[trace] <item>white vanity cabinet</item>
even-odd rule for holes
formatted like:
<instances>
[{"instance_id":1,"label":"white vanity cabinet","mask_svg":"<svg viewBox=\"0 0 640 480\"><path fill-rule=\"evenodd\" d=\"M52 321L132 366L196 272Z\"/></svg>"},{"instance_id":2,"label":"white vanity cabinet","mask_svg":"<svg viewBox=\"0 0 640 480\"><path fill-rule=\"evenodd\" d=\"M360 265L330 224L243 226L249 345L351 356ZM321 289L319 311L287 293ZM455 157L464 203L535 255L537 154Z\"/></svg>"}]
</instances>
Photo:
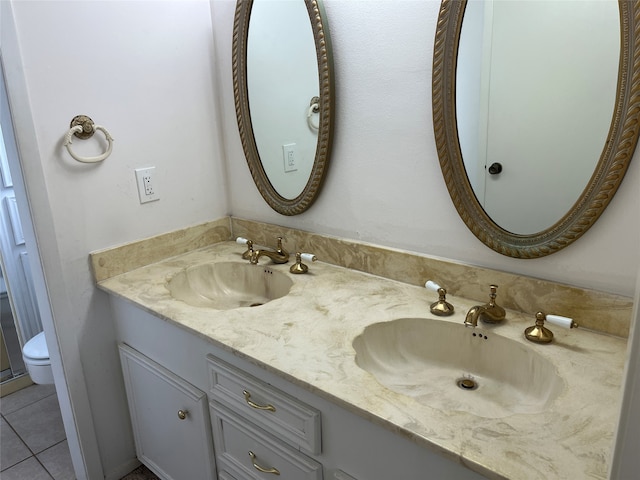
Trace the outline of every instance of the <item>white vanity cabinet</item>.
<instances>
[{"instance_id":1,"label":"white vanity cabinet","mask_svg":"<svg viewBox=\"0 0 640 480\"><path fill-rule=\"evenodd\" d=\"M340 404L253 363L225 346L159 318L123 299L110 296L118 339L144 355L141 367L125 369L127 394L135 382L136 401L129 400L137 445L141 428L136 425L141 407L157 403L171 410L168 414L143 413L151 424L158 422L171 433L168 437L160 431L149 435L151 445L158 441L180 452L199 434L200 457L188 461L186 467L176 467L187 458L170 452L153 458L145 449L139 458L153 470L164 468L166 478L177 480L195 480L211 478L204 467L199 474L185 474L181 468L215 464L219 480L398 480L479 480L485 478L461 465L453 454L448 458L383 426L384 420L375 418L353 406ZM190 440L176 433L182 422L176 412L185 406L169 402L176 383L190 385L185 391L196 391L197 404L185 407L201 414L187 417L197 432ZM155 380L160 371L177 382ZM277 468L281 474L260 472L252 463L266 470ZM252 407L248 401L259 407L275 406L275 412ZM209 463L203 459L208 448ZM127 363L136 363L125 356ZM160 459L169 464L160 464Z\"/></svg>"},{"instance_id":2,"label":"white vanity cabinet","mask_svg":"<svg viewBox=\"0 0 640 480\"><path fill-rule=\"evenodd\" d=\"M212 453L212 443L208 420L207 397L205 393L191 385L165 368L124 344L119 345L121 362L138 458L157 474L166 480L207 479L216 479L215 468Z\"/></svg>"}]
</instances>

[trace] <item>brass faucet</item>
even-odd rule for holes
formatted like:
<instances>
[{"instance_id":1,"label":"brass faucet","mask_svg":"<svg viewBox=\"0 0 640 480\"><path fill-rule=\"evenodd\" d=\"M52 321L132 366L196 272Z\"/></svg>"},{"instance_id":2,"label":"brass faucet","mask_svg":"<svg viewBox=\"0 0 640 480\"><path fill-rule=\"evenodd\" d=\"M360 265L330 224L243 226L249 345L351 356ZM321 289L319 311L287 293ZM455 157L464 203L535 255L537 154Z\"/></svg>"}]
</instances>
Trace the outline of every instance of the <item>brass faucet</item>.
<instances>
[{"instance_id":1,"label":"brass faucet","mask_svg":"<svg viewBox=\"0 0 640 480\"><path fill-rule=\"evenodd\" d=\"M506 313L504 309L496 304L495 301L497 294L497 285L491 285L489 290L491 290L489 303L482 305L472 307L467 313L464 322L465 326L477 327L478 317L485 323L500 323L505 319Z\"/></svg>"},{"instance_id":2,"label":"brass faucet","mask_svg":"<svg viewBox=\"0 0 640 480\"><path fill-rule=\"evenodd\" d=\"M282 237L277 237L277 246L276 250L263 250L265 249L254 250L252 245L248 251L249 260L251 264L257 264L260 257L265 256L271 259L273 263L279 264L283 264L288 262L289 258L289 253L283 249L282 244Z\"/></svg>"}]
</instances>

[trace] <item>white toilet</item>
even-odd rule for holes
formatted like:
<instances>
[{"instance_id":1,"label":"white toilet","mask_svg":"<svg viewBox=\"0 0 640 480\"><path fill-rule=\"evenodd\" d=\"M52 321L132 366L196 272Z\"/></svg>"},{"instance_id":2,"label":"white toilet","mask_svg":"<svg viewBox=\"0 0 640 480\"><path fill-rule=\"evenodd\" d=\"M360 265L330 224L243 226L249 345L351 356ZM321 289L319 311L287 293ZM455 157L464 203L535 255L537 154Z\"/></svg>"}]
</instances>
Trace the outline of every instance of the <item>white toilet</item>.
<instances>
[{"instance_id":1,"label":"white toilet","mask_svg":"<svg viewBox=\"0 0 640 480\"><path fill-rule=\"evenodd\" d=\"M53 384L54 382L50 358L44 334L43 331L29 340L24 346L22 351L25 365L33 382L37 384Z\"/></svg>"}]
</instances>

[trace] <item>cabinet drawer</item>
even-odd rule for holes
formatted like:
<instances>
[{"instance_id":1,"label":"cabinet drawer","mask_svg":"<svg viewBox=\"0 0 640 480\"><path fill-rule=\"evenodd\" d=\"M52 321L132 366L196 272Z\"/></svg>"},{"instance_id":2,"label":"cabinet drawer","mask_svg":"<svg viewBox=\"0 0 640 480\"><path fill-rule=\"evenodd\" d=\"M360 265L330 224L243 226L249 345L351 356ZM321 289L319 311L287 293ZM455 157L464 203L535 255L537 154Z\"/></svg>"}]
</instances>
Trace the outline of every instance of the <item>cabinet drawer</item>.
<instances>
[{"instance_id":1,"label":"cabinet drawer","mask_svg":"<svg viewBox=\"0 0 640 480\"><path fill-rule=\"evenodd\" d=\"M220 470L230 472L232 476L243 479L260 480L268 479L289 480L322 480L322 465L303 454L294 450L277 439L219 403L212 400L210 404L210 412L217 463Z\"/></svg>"},{"instance_id":2,"label":"cabinet drawer","mask_svg":"<svg viewBox=\"0 0 640 480\"><path fill-rule=\"evenodd\" d=\"M225 471L220 471L218 474L218 480L236 480L236 478L227 472Z\"/></svg>"},{"instance_id":3,"label":"cabinet drawer","mask_svg":"<svg viewBox=\"0 0 640 480\"><path fill-rule=\"evenodd\" d=\"M333 474L333 480L356 480L355 478L347 474L341 470L336 470Z\"/></svg>"},{"instance_id":4,"label":"cabinet drawer","mask_svg":"<svg viewBox=\"0 0 640 480\"><path fill-rule=\"evenodd\" d=\"M260 427L296 448L315 455L321 453L321 419L320 412L266 383L220 360L212 355L208 355L207 359L209 366L210 388L210 397L237 412L243 417L250 419Z\"/></svg>"}]
</instances>

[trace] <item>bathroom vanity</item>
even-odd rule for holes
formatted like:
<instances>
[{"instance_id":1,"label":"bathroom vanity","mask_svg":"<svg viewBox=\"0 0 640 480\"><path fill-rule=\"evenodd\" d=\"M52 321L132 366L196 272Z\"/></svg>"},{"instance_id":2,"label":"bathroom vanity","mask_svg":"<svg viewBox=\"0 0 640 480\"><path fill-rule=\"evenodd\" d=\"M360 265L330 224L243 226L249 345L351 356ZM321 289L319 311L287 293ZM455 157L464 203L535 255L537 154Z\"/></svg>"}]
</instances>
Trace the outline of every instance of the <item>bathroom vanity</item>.
<instances>
[{"instance_id":1,"label":"bathroom vanity","mask_svg":"<svg viewBox=\"0 0 640 480\"><path fill-rule=\"evenodd\" d=\"M379 421L363 410L355 413L339 402L316 394L265 368L259 367L238 353L180 328L143 310L120 298L113 297L113 306L124 362L125 378L138 454L141 461L164 478L179 480L189 478L217 478L211 474L216 463L220 478L242 480L276 477L253 468L249 451L254 452L256 464L266 469L277 468L280 472L279 478L295 480L310 479L340 479L439 478L478 479L483 477L461 466L455 454L423 448L402 434L380 426ZM250 394L250 401L259 406L274 405L275 412L253 408L246 401L244 391ZM131 361L145 365L154 373L131 371ZM267 351L275 347L268 341L260 341L263 334L257 333L258 341ZM334 383L350 389L346 380L336 379ZM149 376L157 376L156 385L144 380ZM203 398L208 398L206 413L202 411ZM314 372L329 381L328 372ZM131 387L143 390L143 396L131 391ZM179 416L180 410L187 414L182 421ZM144 417L145 410L152 410L148 417ZM281 345L280 353L286 355Z\"/></svg>"},{"instance_id":2,"label":"bathroom vanity","mask_svg":"<svg viewBox=\"0 0 640 480\"><path fill-rule=\"evenodd\" d=\"M491 355L498 339L511 342L515 349L549 364L559 379L552 394L531 412L510 409L515 400L496 399L493 410L483 407L488 400L468 401L469 396L485 395L481 390L463 391L451 380L449 407L435 406L418 395L399 393L359 366L354 342L369 326L406 319L463 324L466 311L480 302L449 295L456 314L445 318L433 317L428 308L435 298L424 288L321 262L312 263L308 275L291 275L288 265L261 264L253 267L291 277L290 293L257 307L221 310L189 304L171 297L166 283L188 267L209 263L234 262L245 264L242 247L228 240L99 280L99 288L110 294L139 459L166 478L215 478L241 480L266 478L359 480L474 478L545 479L606 478L617 419L626 342L623 338L580 329L564 330L552 327L556 337L553 344L540 345L525 341L523 332L535 319L508 309L506 323L492 328L481 325L468 332L489 348L481 355ZM91 254L102 267L108 265L107 252ZM467 396L467 408L457 408L455 400ZM505 359L496 356L496 367L504 367Z\"/></svg>"}]
</instances>

